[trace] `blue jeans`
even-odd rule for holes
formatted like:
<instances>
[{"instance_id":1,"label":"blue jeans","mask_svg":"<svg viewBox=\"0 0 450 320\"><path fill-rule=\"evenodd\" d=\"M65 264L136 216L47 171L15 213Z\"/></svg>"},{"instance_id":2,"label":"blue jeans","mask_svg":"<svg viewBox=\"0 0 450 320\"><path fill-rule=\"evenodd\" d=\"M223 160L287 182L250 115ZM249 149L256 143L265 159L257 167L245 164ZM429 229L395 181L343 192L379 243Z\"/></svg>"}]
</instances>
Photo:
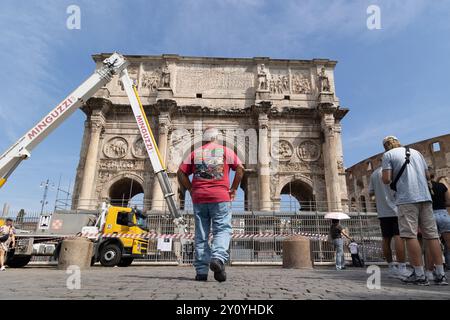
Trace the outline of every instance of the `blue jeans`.
<instances>
[{"instance_id":1,"label":"blue jeans","mask_svg":"<svg viewBox=\"0 0 450 320\"><path fill-rule=\"evenodd\" d=\"M434 215L436 222L439 234L442 235L443 233L447 233L450 232L450 215L449 215L447 210L445 209L440 209L438 210L434 210ZM449 244L445 243L444 249L444 253L445 261L446 265L450 265L450 251Z\"/></svg>"},{"instance_id":2,"label":"blue jeans","mask_svg":"<svg viewBox=\"0 0 450 320\"><path fill-rule=\"evenodd\" d=\"M229 256L228 251L232 232L231 219L230 202L221 202L217 203L193 204L195 223L195 259L194 264L197 274L207 274L209 269L209 265L211 258L215 258L219 259L224 263L228 260ZM211 247L208 242L210 231L212 231L213 237Z\"/></svg>"},{"instance_id":3,"label":"blue jeans","mask_svg":"<svg viewBox=\"0 0 450 320\"><path fill-rule=\"evenodd\" d=\"M343 239L341 238L337 238L333 240L334 248L335 246L336 256L336 268L340 268L345 266L345 262L343 246Z\"/></svg>"},{"instance_id":4,"label":"blue jeans","mask_svg":"<svg viewBox=\"0 0 450 320\"><path fill-rule=\"evenodd\" d=\"M434 215L436 222L439 234L450 232L450 215L449 215L447 210L445 209L442 209L438 210L434 210Z\"/></svg>"}]
</instances>

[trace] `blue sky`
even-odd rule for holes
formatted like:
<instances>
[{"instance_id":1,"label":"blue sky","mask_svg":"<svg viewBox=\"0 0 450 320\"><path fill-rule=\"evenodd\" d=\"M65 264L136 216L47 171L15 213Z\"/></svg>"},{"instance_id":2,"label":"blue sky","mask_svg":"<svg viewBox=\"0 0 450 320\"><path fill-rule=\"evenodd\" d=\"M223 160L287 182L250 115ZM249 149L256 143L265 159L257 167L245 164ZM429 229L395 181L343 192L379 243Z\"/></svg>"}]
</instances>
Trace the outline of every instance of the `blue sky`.
<instances>
[{"instance_id":1,"label":"blue sky","mask_svg":"<svg viewBox=\"0 0 450 320\"><path fill-rule=\"evenodd\" d=\"M388 134L396 134L405 144L434 136L449 133L450 103L448 98L450 61L450 1L437 0L335 1L290 0L280 1L236 0L130 1L79 1L49 0L45 1L3 0L0 6L0 59L3 70L0 74L0 153L6 149L88 76L95 68L90 54L117 51L127 54L151 54L174 53L182 55L238 57L268 56L274 58L310 59L315 58L328 58L338 60L335 76L337 94L343 106L351 109L343 123L345 165L349 166L365 158L381 151L381 139ZM7 201L13 209L39 210L43 190L38 185L47 178L57 183L61 174L64 187L73 181L78 160L85 116L78 111L32 152L32 159L23 162L0 192L0 206ZM366 25L366 9L373 3L381 8L381 30L369 30ZM67 6L77 4L81 10L81 30L66 29ZM50 190L49 208L54 205L55 191Z\"/></svg>"}]
</instances>

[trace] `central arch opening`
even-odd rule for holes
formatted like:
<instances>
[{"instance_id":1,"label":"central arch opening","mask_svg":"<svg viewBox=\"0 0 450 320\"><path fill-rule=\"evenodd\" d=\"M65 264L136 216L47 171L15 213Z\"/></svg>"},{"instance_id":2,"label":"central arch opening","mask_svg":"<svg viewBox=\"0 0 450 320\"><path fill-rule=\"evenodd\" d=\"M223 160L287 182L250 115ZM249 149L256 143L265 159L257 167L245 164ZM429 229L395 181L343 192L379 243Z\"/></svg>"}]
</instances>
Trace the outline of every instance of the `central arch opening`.
<instances>
[{"instance_id":1,"label":"central arch opening","mask_svg":"<svg viewBox=\"0 0 450 320\"><path fill-rule=\"evenodd\" d=\"M117 206L142 206L143 200L143 194L144 192L141 183L131 178L125 177L117 181L112 184L109 191L109 195L111 204Z\"/></svg>"},{"instance_id":2,"label":"central arch opening","mask_svg":"<svg viewBox=\"0 0 450 320\"><path fill-rule=\"evenodd\" d=\"M280 193L280 210L289 211L315 211L315 206L313 192L312 188L306 183L300 180L294 180L287 183L282 189Z\"/></svg>"}]
</instances>

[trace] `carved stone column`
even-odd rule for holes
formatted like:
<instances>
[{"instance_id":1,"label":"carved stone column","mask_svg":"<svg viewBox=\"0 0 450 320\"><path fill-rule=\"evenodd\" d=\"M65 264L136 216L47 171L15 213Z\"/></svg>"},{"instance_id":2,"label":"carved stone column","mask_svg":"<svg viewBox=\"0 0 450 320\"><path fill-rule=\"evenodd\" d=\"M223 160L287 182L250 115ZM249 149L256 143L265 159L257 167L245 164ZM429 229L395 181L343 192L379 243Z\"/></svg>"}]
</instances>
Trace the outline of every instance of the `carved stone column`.
<instances>
[{"instance_id":1,"label":"carved stone column","mask_svg":"<svg viewBox=\"0 0 450 320\"><path fill-rule=\"evenodd\" d=\"M78 200L78 209L95 209L98 204L94 200L95 180L97 169L97 163L101 133L105 124L105 119L101 111L94 113L91 117L89 123L89 141L84 168L80 192Z\"/></svg>"},{"instance_id":2,"label":"carved stone column","mask_svg":"<svg viewBox=\"0 0 450 320\"><path fill-rule=\"evenodd\" d=\"M342 127L340 123L336 120L335 129L336 143L337 153L337 157L338 171L340 182L340 196L342 205L344 210L348 210L348 196L346 179L346 175L344 165L344 163L342 141L341 134L342 136Z\"/></svg>"},{"instance_id":3,"label":"carved stone column","mask_svg":"<svg viewBox=\"0 0 450 320\"><path fill-rule=\"evenodd\" d=\"M319 105L319 109L321 117L321 125L324 136L323 150L325 178L327 195L328 209L330 211L342 211L340 189L340 181L338 167L338 160L339 160L336 146L338 142L336 137L334 112L338 108L331 104L326 103L326 104Z\"/></svg>"},{"instance_id":4,"label":"carved stone column","mask_svg":"<svg viewBox=\"0 0 450 320\"><path fill-rule=\"evenodd\" d=\"M263 104L262 108L258 107L259 111L258 118L259 133L258 150L258 169L259 191L259 210L264 211L270 211L272 206L271 207L270 188L270 163L268 131L269 123L268 117L267 113L270 108L270 105Z\"/></svg>"}]
</instances>

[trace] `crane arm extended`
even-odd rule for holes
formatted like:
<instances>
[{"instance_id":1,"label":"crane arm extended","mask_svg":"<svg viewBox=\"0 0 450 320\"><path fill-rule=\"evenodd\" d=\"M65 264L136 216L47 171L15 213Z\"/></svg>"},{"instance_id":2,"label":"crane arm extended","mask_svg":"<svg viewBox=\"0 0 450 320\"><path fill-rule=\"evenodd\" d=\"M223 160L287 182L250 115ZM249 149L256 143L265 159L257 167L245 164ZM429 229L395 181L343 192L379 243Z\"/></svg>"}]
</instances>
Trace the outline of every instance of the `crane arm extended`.
<instances>
[{"instance_id":1,"label":"crane arm extended","mask_svg":"<svg viewBox=\"0 0 450 320\"><path fill-rule=\"evenodd\" d=\"M168 176L160 153L147 118L136 88L128 74L127 69L124 69L121 73L120 77L127 95L135 118L143 141L154 171L159 183L168 207L170 213L174 219L175 225L180 228L179 232L185 232L185 223L175 204L174 196Z\"/></svg>"},{"instance_id":2,"label":"crane arm extended","mask_svg":"<svg viewBox=\"0 0 450 320\"><path fill-rule=\"evenodd\" d=\"M91 96L112 79L113 75L118 74L127 67L128 63L121 54L115 53L103 61L103 66L97 70L76 89L69 95L30 130L15 143L4 153L0 157L0 187L3 186L8 178L17 167L21 161L31 156L30 152L44 139L77 109L83 105Z\"/></svg>"},{"instance_id":3,"label":"crane arm extended","mask_svg":"<svg viewBox=\"0 0 450 320\"><path fill-rule=\"evenodd\" d=\"M170 214L174 217L174 221L180 232L185 232L185 224L183 219L176 206L173 193L162 158L160 154L136 88L133 84L129 76L126 68L129 64L122 55L115 53L103 61L103 66L101 67L30 130L6 151L0 158L0 187L3 186L8 178L17 167L21 161L30 157L31 150L35 147L77 109L81 106L102 87L110 81L114 75L119 75L127 95L141 135L154 171L157 177L165 198Z\"/></svg>"}]
</instances>

